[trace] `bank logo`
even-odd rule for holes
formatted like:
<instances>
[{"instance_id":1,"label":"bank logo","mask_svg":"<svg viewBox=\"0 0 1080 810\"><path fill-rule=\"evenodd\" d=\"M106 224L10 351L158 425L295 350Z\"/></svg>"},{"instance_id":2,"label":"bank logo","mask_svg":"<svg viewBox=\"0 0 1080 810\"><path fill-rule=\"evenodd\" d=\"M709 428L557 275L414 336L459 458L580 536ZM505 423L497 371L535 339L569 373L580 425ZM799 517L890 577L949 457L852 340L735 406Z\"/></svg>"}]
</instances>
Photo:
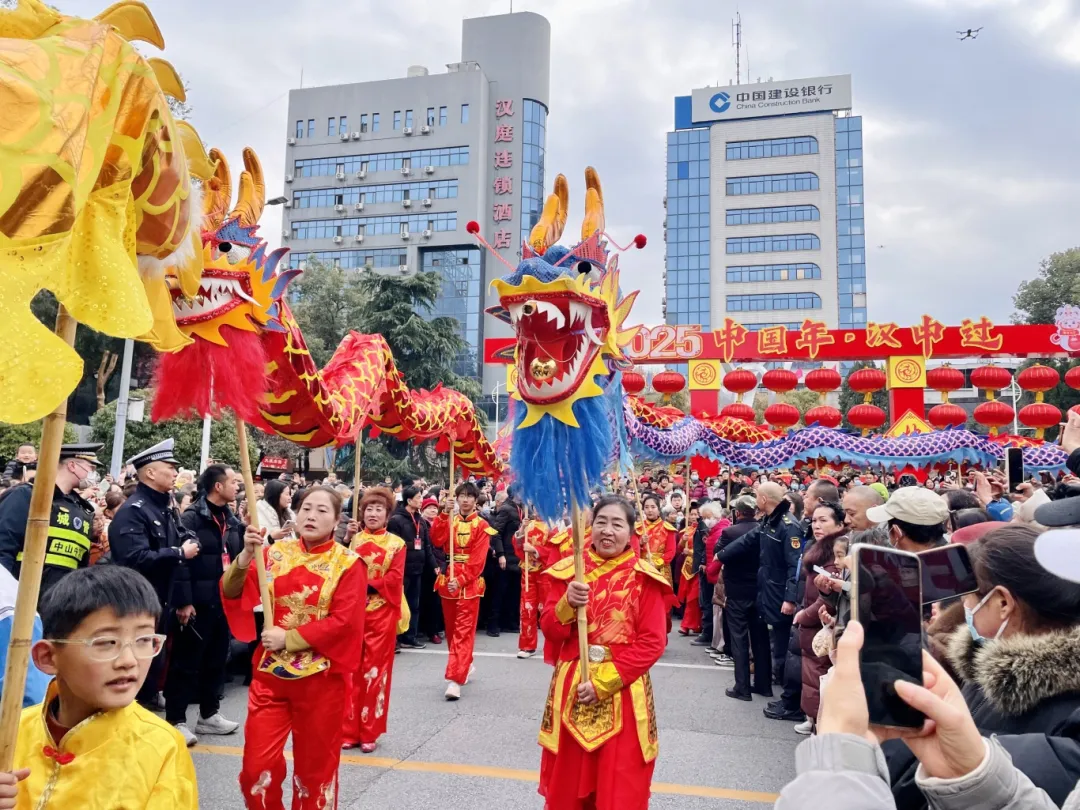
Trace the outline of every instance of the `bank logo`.
<instances>
[{"instance_id":1,"label":"bank logo","mask_svg":"<svg viewBox=\"0 0 1080 810\"><path fill-rule=\"evenodd\" d=\"M717 113L725 113L730 106L730 97L728 93L721 91L714 95L709 101L709 105L712 110Z\"/></svg>"}]
</instances>

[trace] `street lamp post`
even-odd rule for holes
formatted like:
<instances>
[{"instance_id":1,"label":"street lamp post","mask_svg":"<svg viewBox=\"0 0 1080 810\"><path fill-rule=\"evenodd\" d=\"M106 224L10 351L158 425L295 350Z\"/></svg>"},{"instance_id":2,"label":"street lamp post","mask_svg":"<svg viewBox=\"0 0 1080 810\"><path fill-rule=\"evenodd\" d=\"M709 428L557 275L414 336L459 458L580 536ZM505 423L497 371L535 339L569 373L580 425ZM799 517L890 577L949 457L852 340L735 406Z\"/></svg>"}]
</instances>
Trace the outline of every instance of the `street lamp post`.
<instances>
[{"instance_id":1,"label":"street lamp post","mask_svg":"<svg viewBox=\"0 0 1080 810\"><path fill-rule=\"evenodd\" d=\"M1014 428L1013 435L1019 435L1018 419L1017 400L1018 396L1022 396L1022 390L1014 377L1008 389L1008 392L1012 399L1012 403L1014 414Z\"/></svg>"},{"instance_id":2,"label":"street lamp post","mask_svg":"<svg viewBox=\"0 0 1080 810\"><path fill-rule=\"evenodd\" d=\"M498 438L500 418L499 417L499 405L500 399L499 395L500 389L506 387L502 381L497 382L492 391L492 395L495 405L495 438Z\"/></svg>"}]
</instances>

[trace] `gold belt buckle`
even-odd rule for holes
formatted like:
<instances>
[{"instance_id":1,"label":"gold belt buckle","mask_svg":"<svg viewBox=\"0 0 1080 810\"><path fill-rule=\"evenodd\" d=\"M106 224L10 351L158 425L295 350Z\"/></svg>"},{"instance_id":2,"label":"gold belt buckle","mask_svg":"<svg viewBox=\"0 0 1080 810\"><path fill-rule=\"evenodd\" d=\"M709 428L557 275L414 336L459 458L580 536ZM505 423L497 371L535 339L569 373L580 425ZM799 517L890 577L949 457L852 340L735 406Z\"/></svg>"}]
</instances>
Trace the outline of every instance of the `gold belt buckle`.
<instances>
[{"instance_id":1,"label":"gold belt buckle","mask_svg":"<svg viewBox=\"0 0 1080 810\"><path fill-rule=\"evenodd\" d=\"M591 663L601 663L605 661L607 655L607 651L605 647L600 645L590 645L588 649L588 658Z\"/></svg>"}]
</instances>

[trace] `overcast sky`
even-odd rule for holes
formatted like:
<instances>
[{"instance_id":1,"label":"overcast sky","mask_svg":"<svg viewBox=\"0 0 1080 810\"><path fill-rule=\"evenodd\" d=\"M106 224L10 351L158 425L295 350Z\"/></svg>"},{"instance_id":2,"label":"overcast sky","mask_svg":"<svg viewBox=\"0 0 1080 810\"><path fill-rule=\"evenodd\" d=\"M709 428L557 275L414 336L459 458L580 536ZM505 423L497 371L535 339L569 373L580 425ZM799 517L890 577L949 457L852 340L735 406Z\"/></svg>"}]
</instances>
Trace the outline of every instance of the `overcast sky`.
<instances>
[{"instance_id":1,"label":"overcast sky","mask_svg":"<svg viewBox=\"0 0 1080 810\"><path fill-rule=\"evenodd\" d=\"M1015 288L1050 253L1080 244L1080 0L756 0L741 5L750 81L852 73L855 113L863 115L869 319L911 324L925 311L952 325L973 314L1007 321ZM730 25L737 5L733 0L515 0L513 9L540 12L551 22L553 48L550 113L547 134L547 191L556 173L565 172L577 188L585 165L596 166L605 185L609 231L620 240L642 231L651 238L648 249L624 257L624 287L642 289L632 320L660 322L665 133L673 127L673 97L708 84L726 84L735 74ZM510 0L147 0L165 35L166 54L189 84L195 124L206 143L220 147L235 167L246 144L258 151L267 172L268 197L282 192L288 89L320 85L400 77L412 63L438 71L460 58L461 19L509 11ZM64 12L90 16L108 4L103 0L55 0ZM262 231L276 244L281 212L270 209ZM976 41L957 41L956 29L984 27Z\"/></svg>"}]
</instances>

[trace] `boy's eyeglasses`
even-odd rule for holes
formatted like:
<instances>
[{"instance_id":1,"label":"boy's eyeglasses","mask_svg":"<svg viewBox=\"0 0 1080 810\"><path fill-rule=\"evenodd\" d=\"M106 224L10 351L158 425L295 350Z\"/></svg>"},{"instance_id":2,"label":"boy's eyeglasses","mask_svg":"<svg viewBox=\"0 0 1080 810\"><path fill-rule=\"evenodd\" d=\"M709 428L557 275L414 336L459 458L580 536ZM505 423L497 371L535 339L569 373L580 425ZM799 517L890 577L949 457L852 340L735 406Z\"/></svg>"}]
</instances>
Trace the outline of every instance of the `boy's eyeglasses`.
<instances>
[{"instance_id":1,"label":"boy's eyeglasses","mask_svg":"<svg viewBox=\"0 0 1080 810\"><path fill-rule=\"evenodd\" d=\"M165 634L150 634L140 636L128 641L124 641L114 636L102 636L85 639L44 639L54 644L78 644L86 647L92 659L103 662L116 660L121 654L125 647L131 647L132 652L137 659L151 659L157 656L163 648L166 638Z\"/></svg>"}]
</instances>

